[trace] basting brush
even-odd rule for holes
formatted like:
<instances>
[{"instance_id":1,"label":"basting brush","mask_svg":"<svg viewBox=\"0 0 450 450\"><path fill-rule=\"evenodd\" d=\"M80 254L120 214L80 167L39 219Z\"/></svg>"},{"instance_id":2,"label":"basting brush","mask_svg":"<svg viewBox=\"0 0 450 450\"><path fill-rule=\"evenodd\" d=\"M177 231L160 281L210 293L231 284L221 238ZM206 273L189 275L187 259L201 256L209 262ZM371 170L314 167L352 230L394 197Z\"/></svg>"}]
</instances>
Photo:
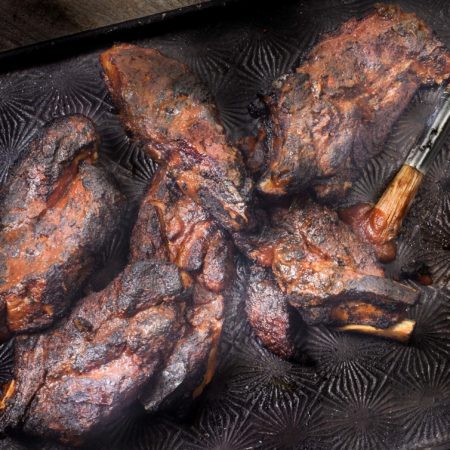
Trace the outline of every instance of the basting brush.
<instances>
[{"instance_id":1,"label":"basting brush","mask_svg":"<svg viewBox=\"0 0 450 450\"><path fill-rule=\"evenodd\" d=\"M349 224L356 233L372 243L379 259L383 262L389 262L394 260L396 256L396 250L395 241L404 219L418 191L427 172L446 140L450 131L450 85L445 88L442 106L437 108L430 125L417 145L413 147L401 168L381 196L375 206L368 204L360 204L340 211L341 218ZM343 331L353 331L385 337L405 342L408 341L415 326L415 320L405 320L388 329L378 329L361 325L349 325L339 328Z\"/></svg>"},{"instance_id":2,"label":"basting brush","mask_svg":"<svg viewBox=\"0 0 450 450\"><path fill-rule=\"evenodd\" d=\"M354 206L341 211L340 215L353 229L357 233L373 244L380 261L385 262L391 261L396 258L395 240L405 217L433 160L439 152L447 137L450 130L450 86L447 86L444 92L442 106L438 107L433 117L431 124L418 144L413 147L399 171L390 183L378 201L375 206L366 204Z\"/></svg>"}]
</instances>

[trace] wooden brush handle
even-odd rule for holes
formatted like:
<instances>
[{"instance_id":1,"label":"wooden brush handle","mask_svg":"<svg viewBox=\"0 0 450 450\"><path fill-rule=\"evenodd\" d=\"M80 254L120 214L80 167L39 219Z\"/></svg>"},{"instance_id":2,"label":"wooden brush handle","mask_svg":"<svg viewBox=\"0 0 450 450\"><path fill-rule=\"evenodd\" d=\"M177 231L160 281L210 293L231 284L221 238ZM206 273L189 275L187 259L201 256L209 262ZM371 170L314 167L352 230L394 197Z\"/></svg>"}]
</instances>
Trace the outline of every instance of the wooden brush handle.
<instances>
[{"instance_id":1,"label":"wooden brush handle","mask_svg":"<svg viewBox=\"0 0 450 450\"><path fill-rule=\"evenodd\" d=\"M403 165L401 169L389 185L373 209L371 216L371 227L381 242L388 242L395 239L411 204L423 180L424 174L416 169L407 165Z\"/></svg>"}]
</instances>

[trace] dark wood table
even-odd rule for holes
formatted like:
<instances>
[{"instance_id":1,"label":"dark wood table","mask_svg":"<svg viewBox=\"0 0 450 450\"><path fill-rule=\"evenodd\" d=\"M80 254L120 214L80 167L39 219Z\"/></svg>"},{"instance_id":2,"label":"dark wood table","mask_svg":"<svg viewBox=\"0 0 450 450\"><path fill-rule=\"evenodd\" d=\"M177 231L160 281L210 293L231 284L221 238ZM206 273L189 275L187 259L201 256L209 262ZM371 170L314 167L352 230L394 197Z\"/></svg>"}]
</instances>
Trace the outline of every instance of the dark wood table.
<instances>
[{"instance_id":1,"label":"dark wood table","mask_svg":"<svg viewBox=\"0 0 450 450\"><path fill-rule=\"evenodd\" d=\"M208 0L66 0L0 0L1 12L0 17L0 51L7 50L65 35L71 34L153 14L171 10L195 4L203 3Z\"/></svg>"}]
</instances>

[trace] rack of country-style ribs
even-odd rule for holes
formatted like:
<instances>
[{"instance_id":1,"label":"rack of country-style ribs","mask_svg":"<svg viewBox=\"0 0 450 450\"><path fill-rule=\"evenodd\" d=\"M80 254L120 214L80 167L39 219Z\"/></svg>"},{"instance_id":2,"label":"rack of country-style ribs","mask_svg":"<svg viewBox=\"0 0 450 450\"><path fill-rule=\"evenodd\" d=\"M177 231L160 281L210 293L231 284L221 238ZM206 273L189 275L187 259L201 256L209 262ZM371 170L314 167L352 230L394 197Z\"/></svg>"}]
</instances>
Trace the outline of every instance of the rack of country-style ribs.
<instances>
[{"instance_id":1,"label":"rack of country-style ribs","mask_svg":"<svg viewBox=\"0 0 450 450\"><path fill-rule=\"evenodd\" d=\"M180 395L198 396L213 376L229 289L235 279L235 255L244 254L249 271L244 292L248 321L264 346L287 359L295 354L295 316L308 324L324 324L407 341L415 323L404 319L407 308L420 301L420 291L413 284L387 278L378 247L342 220L338 210L368 161L378 153L394 125L419 89L442 85L450 76L450 53L416 15L403 12L396 7L379 6L362 20L353 19L317 44L301 67L275 81L272 94L265 98L267 109L262 137L244 148L228 140L209 92L183 64L153 49L120 44L100 54L105 80L122 121L131 136L142 143L158 166L141 203L132 232L127 266L103 290L82 295L95 266L95 258L131 211L107 167L96 161L98 141L93 123L81 116L66 117L49 124L33 142L1 191L0 333L3 343L15 335L15 355L10 381L4 385L1 403L1 429L13 429L78 445L118 417L125 407L139 401L150 411Z\"/></svg>"}]
</instances>

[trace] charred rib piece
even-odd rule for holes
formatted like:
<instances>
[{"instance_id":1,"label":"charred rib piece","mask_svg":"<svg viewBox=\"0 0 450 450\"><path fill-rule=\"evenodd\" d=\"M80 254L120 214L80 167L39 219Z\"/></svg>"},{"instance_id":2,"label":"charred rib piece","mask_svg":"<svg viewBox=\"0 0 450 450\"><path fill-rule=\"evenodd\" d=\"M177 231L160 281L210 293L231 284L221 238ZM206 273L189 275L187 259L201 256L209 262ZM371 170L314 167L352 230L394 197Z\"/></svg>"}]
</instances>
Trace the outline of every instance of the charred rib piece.
<instances>
[{"instance_id":1,"label":"charred rib piece","mask_svg":"<svg viewBox=\"0 0 450 450\"><path fill-rule=\"evenodd\" d=\"M168 178L165 170L160 170L156 175L146 199L146 205L154 205L159 219L152 218L146 222L151 229L160 228L162 238L152 242L153 246L161 258L166 258L177 266L182 272L182 279L186 286L192 288L192 300L187 305L185 316L187 322L183 336L177 343L169 362L159 377L140 398L147 409L155 409L167 395L175 396L183 383L183 391L192 392L197 396L210 380L214 372L219 341L222 328L225 291L232 278L234 270L232 263L232 249L222 230L210 219L207 213L187 196L181 193L175 183ZM197 386L197 380L204 378L201 385ZM141 212L147 208L143 205Z\"/></svg>"},{"instance_id":2,"label":"charred rib piece","mask_svg":"<svg viewBox=\"0 0 450 450\"><path fill-rule=\"evenodd\" d=\"M217 119L216 111L205 89L183 64L162 55L157 51L128 45L120 45L109 50L102 54L101 59L109 88L126 126L136 137L145 142L151 156L159 163L167 167L170 178L175 180L180 190L209 212L224 227L231 230L238 230L248 226L250 219L249 205L252 183L246 176L244 167L240 154L226 142L224 131Z\"/></svg>"},{"instance_id":3,"label":"charred rib piece","mask_svg":"<svg viewBox=\"0 0 450 450\"><path fill-rule=\"evenodd\" d=\"M7 402L2 418L2 427L15 426L22 422L25 431L35 435L54 438L67 443L77 444L100 425L116 418L123 408L135 401L139 391L153 374L158 372L171 353L176 342L180 338L183 321L181 295L184 291L177 268L171 264L155 260L131 263L105 290L89 296L79 303L64 322L56 329L40 336L26 339L18 338L16 345L15 392Z\"/></svg>"},{"instance_id":4,"label":"charred rib piece","mask_svg":"<svg viewBox=\"0 0 450 450\"><path fill-rule=\"evenodd\" d=\"M270 102L272 137L269 168L259 184L260 191L268 194L279 195L302 190L312 182L319 197L332 201L344 196L369 158L375 155L386 138L392 126L420 86L426 84L441 83L450 77L450 54L438 40L434 38L430 29L413 14L404 13L394 6L379 6L375 12L362 21L353 19L344 24L338 34L327 38L317 45L304 65L298 68L295 74L285 76L275 83L275 92Z\"/></svg>"},{"instance_id":5,"label":"charred rib piece","mask_svg":"<svg viewBox=\"0 0 450 450\"><path fill-rule=\"evenodd\" d=\"M406 307L416 301L418 293L413 289L385 278L383 271L377 263L372 248L357 238L346 225L340 222L335 212L327 208L319 206L311 202L289 208L274 208L269 215L269 222L259 235L235 235L235 241L248 257L261 266L271 269L278 285L288 302L299 310L303 318L310 324L325 323L336 325L358 324L386 328L401 319ZM285 313L280 309L279 320L283 327L286 322ZM274 345L268 337L263 342L273 349ZM270 301L271 296L260 296L261 301ZM259 319L250 317L251 322L256 323ZM258 311L254 308L246 308L252 312ZM279 336L285 336L285 332L281 330ZM280 347L285 347L281 340ZM266 305L259 309L267 309Z\"/></svg>"},{"instance_id":6,"label":"charred rib piece","mask_svg":"<svg viewBox=\"0 0 450 450\"><path fill-rule=\"evenodd\" d=\"M0 220L0 311L1 318L0 339L6 339L10 334L34 331L49 325L57 318L61 316L77 294L92 270L96 256L103 245L117 229L125 208L125 202L102 169L92 164L96 157L97 137L92 123L81 115L55 121L43 131L41 136L32 143L28 154L15 169L11 181L0 194L0 208L2 212Z\"/></svg>"}]
</instances>

